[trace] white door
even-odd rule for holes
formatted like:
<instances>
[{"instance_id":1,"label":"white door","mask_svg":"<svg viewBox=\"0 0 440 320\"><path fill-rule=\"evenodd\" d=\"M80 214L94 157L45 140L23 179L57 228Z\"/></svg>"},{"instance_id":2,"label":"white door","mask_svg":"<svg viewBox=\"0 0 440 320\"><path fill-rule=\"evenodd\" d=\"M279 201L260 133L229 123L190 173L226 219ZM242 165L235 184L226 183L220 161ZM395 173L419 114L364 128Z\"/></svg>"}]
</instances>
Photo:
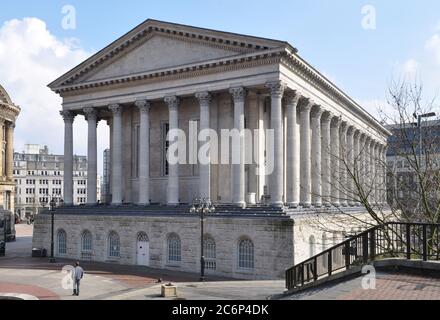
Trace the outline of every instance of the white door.
<instances>
[{"instance_id":1,"label":"white door","mask_svg":"<svg viewBox=\"0 0 440 320\"><path fill-rule=\"evenodd\" d=\"M138 241L137 248L137 264L143 266L149 266L149 242L147 241Z\"/></svg>"}]
</instances>

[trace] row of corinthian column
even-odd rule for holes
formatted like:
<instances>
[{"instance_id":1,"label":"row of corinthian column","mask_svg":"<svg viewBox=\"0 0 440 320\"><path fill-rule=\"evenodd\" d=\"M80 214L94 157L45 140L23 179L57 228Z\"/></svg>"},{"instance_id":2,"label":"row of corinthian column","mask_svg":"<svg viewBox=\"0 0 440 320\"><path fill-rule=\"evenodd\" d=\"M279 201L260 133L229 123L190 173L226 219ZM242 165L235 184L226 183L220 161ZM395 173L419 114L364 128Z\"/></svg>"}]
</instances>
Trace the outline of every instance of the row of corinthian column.
<instances>
[{"instance_id":1,"label":"row of corinthian column","mask_svg":"<svg viewBox=\"0 0 440 320\"><path fill-rule=\"evenodd\" d=\"M287 205L291 207L304 207L357 206L366 199L379 203L385 203L385 174L384 169L386 147L367 134L308 98L296 91L288 89L281 81L266 83L266 88L270 91L271 103L270 126L274 133L273 150L273 171L269 178L270 205L277 207ZM138 100L135 104L140 113L139 170L139 193L138 204L147 206L150 202L150 155L149 142L150 122L149 115L151 103L146 100ZM122 106L118 104L110 104L107 109L112 112L112 175L111 191L113 205L123 204L122 149ZM97 135L98 111L92 107L82 109L88 122L88 153L87 200L88 204L96 204L97 162ZM73 205L73 124L75 113L68 111L61 111L65 124L64 177L64 204ZM241 160L239 164L232 164L232 203L239 206L245 206L245 147L244 135L240 135L239 145L235 147ZM245 130L245 112L246 88L237 87L229 90L234 102L234 129ZM169 163L167 195L167 203L172 206L179 205L179 164ZM200 130L210 129L210 115L211 93L201 92L194 95L199 100L200 112ZM176 96L168 96L163 98L169 109L169 130L178 129L180 99ZM200 164L199 196L203 198L210 198L210 164ZM364 194L359 194L360 185L365 190ZM286 117L287 128L284 128L284 117ZM286 172L284 172L284 159L286 159ZM284 158L285 144L287 153Z\"/></svg>"}]
</instances>

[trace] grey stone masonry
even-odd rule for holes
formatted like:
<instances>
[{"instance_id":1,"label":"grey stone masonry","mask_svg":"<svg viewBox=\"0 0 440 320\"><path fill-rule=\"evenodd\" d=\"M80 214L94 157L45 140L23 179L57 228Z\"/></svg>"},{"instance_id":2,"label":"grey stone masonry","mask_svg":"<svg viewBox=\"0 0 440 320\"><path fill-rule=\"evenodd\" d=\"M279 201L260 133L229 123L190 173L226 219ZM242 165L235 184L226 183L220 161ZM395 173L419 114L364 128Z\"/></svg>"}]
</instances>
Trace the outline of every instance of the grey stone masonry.
<instances>
[{"instance_id":1,"label":"grey stone masonry","mask_svg":"<svg viewBox=\"0 0 440 320\"><path fill-rule=\"evenodd\" d=\"M165 207L147 209L141 207L115 208L111 207L95 208L82 208L74 207L57 210L55 214L55 253L58 257L81 259L81 234L87 230L92 234L92 260L96 261L130 265L137 264L137 240L139 234L144 233L149 237L149 266L154 268L192 272L197 272L200 268L200 220L198 216L187 213L185 209ZM253 214L235 213L210 215L205 221L206 234L215 241L215 250L216 270L207 270L207 274L232 277L240 279L279 279L284 277L284 271L293 264L293 220L286 215L262 212ZM46 211L37 217L34 227L33 247L44 248L50 253L50 214ZM252 240L254 256L253 263L255 268L247 269L239 268L238 259L238 243L244 239ZM167 239L170 234L175 234L181 239L181 262L168 262ZM120 236L120 258L109 258L108 236L113 230ZM58 251L57 232L63 229L67 236L67 253L61 256Z\"/></svg>"}]
</instances>

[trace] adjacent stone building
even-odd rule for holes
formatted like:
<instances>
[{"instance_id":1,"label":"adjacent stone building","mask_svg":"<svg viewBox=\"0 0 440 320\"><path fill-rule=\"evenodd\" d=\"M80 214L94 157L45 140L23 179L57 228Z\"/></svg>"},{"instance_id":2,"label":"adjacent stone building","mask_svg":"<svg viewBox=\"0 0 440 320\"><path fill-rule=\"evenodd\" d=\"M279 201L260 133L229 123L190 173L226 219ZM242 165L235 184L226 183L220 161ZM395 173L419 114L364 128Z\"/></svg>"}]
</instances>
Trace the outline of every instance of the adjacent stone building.
<instances>
[{"instance_id":1,"label":"adjacent stone building","mask_svg":"<svg viewBox=\"0 0 440 320\"><path fill-rule=\"evenodd\" d=\"M52 197L58 205L63 201L64 195L63 191L64 181L64 156L49 153L48 147L28 143L22 153L15 152L13 173L16 186L15 199L15 208L17 215L24 219L37 214L42 210L48 207ZM86 204L87 176L87 156L74 155L73 158L73 197L74 205Z\"/></svg>"},{"instance_id":2,"label":"adjacent stone building","mask_svg":"<svg viewBox=\"0 0 440 320\"><path fill-rule=\"evenodd\" d=\"M14 205L15 186L13 176L13 163L14 141L14 131L16 120L21 110L20 107L14 104L5 89L0 84L0 209L6 217L6 235L9 240L15 239L15 228Z\"/></svg>"},{"instance_id":3,"label":"adjacent stone building","mask_svg":"<svg viewBox=\"0 0 440 320\"><path fill-rule=\"evenodd\" d=\"M314 239L324 238L317 231L301 222L304 216L336 213L342 208L357 214L364 214L359 202L343 193L340 184L351 193L355 188L341 159L351 167L357 158L366 163L369 170L379 175L374 164L385 158L386 143L389 132L360 106L300 57L296 49L286 42L199 28L149 19L52 83L48 86L63 98L62 116L65 124L64 206L56 210L57 256L118 263L148 265L153 267L194 272L200 265L200 218L189 211L194 198L210 198L218 209L207 217L204 237L205 261L210 273L241 278L273 279L283 277L285 269L313 253ZM85 115L88 123L88 208L73 207L73 123L77 115ZM96 169L97 121L106 121L110 128L110 184L109 205L96 206ZM35 225L34 246L48 248L50 241L49 215L40 215ZM214 136L220 137L225 130L232 142L231 146L216 152ZM192 162L193 150L201 150L204 145L204 161ZM377 203L385 202L385 193L378 189L372 194ZM208 140L196 137L210 128L214 133ZM173 150L176 141L186 142L186 149ZM252 130L250 143L244 129ZM177 153L180 162L169 161ZM332 237L336 242L341 238L342 233Z\"/></svg>"}]
</instances>

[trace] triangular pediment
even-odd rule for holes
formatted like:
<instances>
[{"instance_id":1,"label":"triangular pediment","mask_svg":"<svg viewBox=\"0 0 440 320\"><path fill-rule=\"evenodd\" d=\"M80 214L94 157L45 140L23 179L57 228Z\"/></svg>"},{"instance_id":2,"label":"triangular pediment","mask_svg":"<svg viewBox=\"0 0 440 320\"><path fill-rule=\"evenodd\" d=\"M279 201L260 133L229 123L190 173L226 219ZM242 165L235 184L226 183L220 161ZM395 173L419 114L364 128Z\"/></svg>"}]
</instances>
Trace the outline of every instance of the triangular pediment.
<instances>
[{"instance_id":1,"label":"triangular pediment","mask_svg":"<svg viewBox=\"0 0 440 320\"><path fill-rule=\"evenodd\" d=\"M153 71L166 68L170 68L195 63L216 59L234 56L241 53L234 50L206 44L202 42L180 39L172 37L157 35L153 35L147 40L124 54L114 58L109 61L104 65L91 72L84 77L81 77L80 81L92 81L108 79Z\"/></svg>"},{"instance_id":2,"label":"triangular pediment","mask_svg":"<svg viewBox=\"0 0 440 320\"><path fill-rule=\"evenodd\" d=\"M283 41L269 39L237 34L189 26L153 20L149 19L132 30L50 84L49 87L55 91L70 85L121 77L153 71L193 64L257 52L264 52L273 48L288 47L293 51L297 51L287 43Z\"/></svg>"}]
</instances>

